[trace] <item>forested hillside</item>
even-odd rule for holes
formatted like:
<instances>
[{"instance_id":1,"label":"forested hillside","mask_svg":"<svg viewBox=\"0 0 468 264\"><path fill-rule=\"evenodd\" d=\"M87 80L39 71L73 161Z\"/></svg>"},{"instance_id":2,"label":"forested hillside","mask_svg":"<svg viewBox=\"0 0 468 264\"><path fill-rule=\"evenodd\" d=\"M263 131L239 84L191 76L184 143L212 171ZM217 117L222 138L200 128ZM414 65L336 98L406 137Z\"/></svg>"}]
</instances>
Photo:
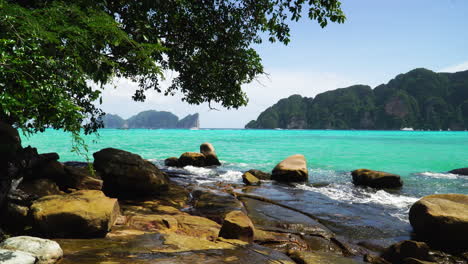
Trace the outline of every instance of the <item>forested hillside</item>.
<instances>
[{"instance_id":1,"label":"forested hillside","mask_svg":"<svg viewBox=\"0 0 468 264\"><path fill-rule=\"evenodd\" d=\"M425 69L420 68L397 76L386 84L379 85L373 89L365 85L357 85L325 92L317 95L314 99L295 95L282 99L259 115L258 119L247 124L247 128L323 129L400 129L406 127L411 127L415 129L446 130L463 130L468 129L468 71L453 73L438 73Z\"/></svg>"}]
</instances>

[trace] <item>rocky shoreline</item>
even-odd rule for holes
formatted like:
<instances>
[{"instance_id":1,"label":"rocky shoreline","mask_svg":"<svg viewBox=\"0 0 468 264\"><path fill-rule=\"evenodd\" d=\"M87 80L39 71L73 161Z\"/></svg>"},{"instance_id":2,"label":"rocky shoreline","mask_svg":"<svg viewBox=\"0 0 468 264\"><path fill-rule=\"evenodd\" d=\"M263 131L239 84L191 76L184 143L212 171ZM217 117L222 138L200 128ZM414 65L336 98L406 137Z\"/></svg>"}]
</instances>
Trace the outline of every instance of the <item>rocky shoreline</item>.
<instances>
[{"instance_id":1,"label":"rocky shoreline","mask_svg":"<svg viewBox=\"0 0 468 264\"><path fill-rule=\"evenodd\" d=\"M0 225L5 232L0 245L0 263L53 263L68 264L85 263L311 263L464 263L468 262L467 235L467 195L446 194L428 196L415 203L410 211L410 220L415 232L412 240L401 241L385 249L372 243L351 241L346 235L333 232L325 220L291 206L253 193L253 189L262 188L262 181L273 179L284 183L308 180L306 159L301 155L288 157L274 168L271 174L252 169L243 175L243 184L222 183L200 186L184 179L189 176L161 168L135 154L121 150L109 148L94 153L93 170L87 163L75 162L59 163L57 154L37 154L33 148L28 150L36 162L9 193L2 207ZM166 159L166 164L172 166L215 166L220 164L213 146L204 142L199 153L184 153L178 158ZM375 187L400 187L402 183L398 175L368 170L357 170L353 172L353 183Z\"/></svg>"}]
</instances>

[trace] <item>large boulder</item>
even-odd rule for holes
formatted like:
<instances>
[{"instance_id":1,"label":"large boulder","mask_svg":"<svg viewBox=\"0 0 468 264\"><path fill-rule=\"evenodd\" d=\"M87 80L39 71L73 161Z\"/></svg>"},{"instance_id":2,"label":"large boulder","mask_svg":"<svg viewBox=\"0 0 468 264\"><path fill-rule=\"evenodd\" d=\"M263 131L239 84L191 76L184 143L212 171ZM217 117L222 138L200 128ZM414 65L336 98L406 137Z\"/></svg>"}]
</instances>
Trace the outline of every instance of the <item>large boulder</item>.
<instances>
[{"instance_id":1,"label":"large boulder","mask_svg":"<svg viewBox=\"0 0 468 264\"><path fill-rule=\"evenodd\" d=\"M107 197L100 191L94 190L82 190L64 195L59 195L45 196L32 203L31 210L31 214L33 218L33 224L36 229L45 235L52 237L96 237L105 235L111 228L120 212L118 201Z\"/></svg>"},{"instance_id":2,"label":"large boulder","mask_svg":"<svg viewBox=\"0 0 468 264\"><path fill-rule=\"evenodd\" d=\"M251 243L253 241L254 235L254 226L252 222L249 217L240 211L230 211L225 217L218 236L228 239L236 239Z\"/></svg>"},{"instance_id":3,"label":"large boulder","mask_svg":"<svg viewBox=\"0 0 468 264\"><path fill-rule=\"evenodd\" d=\"M5 264L36 264L36 262L37 258L31 254L25 252L17 251L12 250L0 249L0 263Z\"/></svg>"},{"instance_id":4,"label":"large boulder","mask_svg":"<svg viewBox=\"0 0 468 264\"><path fill-rule=\"evenodd\" d=\"M257 178L261 180L271 180L271 174L269 173L264 172L260 170L254 169L250 169L252 170L246 171L248 172Z\"/></svg>"},{"instance_id":5,"label":"large boulder","mask_svg":"<svg viewBox=\"0 0 468 264\"><path fill-rule=\"evenodd\" d=\"M202 167L207 166L206 164L206 160L205 156L201 153L191 152L185 152L179 157L178 162L179 166L182 167L189 166Z\"/></svg>"},{"instance_id":6,"label":"large boulder","mask_svg":"<svg viewBox=\"0 0 468 264\"><path fill-rule=\"evenodd\" d=\"M277 181L288 182L302 182L308 180L308 174L307 165L304 155L297 154L287 158L276 165L272 172L272 179Z\"/></svg>"},{"instance_id":7,"label":"large boulder","mask_svg":"<svg viewBox=\"0 0 468 264\"><path fill-rule=\"evenodd\" d=\"M27 181L21 182L18 188L25 192L29 194L36 195L37 197L41 197L50 195L63 194L63 193L59 188L56 183L49 179L36 179L38 180Z\"/></svg>"},{"instance_id":8,"label":"large boulder","mask_svg":"<svg viewBox=\"0 0 468 264\"><path fill-rule=\"evenodd\" d=\"M367 169L358 169L351 172L354 185L359 185L366 186L374 188L397 188L402 187L403 183L399 175L389 173L380 171L376 171Z\"/></svg>"},{"instance_id":9,"label":"large boulder","mask_svg":"<svg viewBox=\"0 0 468 264\"><path fill-rule=\"evenodd\" d=\"M213 145L211 143L205 142L200 145L200 153L202 153L205 157L205 166L217 166L221 165L215 151L215 149Z\"/></svg>"},{"instance_id":10,"label":"large boulder","mask_svg":"<svg viewBox=\"0 0 468 264\"><path fill-rule=\"evenodd\" d=\"M25 252L30 254L37 258L37 262L34 264L52 264L56 262L63 257L63 252L60 246L57 242L50 240L34 237L26 236L10 237L0 244L0 248L10 250Z\"/></svg>"},{"instance_id":11,"label":"large boulder","mask_svg":"<svg viewBox=\"0 0 468 264\"><path fill-rule=\"evenodd\" d=\"M164 162L165 166L175 167L178 167L179 165L179 161L177 157L170 157L166 159L165 160Z\"/></svg>"},{"instance_id":12,"label":"large boulder","mask_svg":"<svg viewBox=\"0 0 468 264\"><path fill-rule=\"evenodd\" d=\"M168 189L168 185L169 181L167 176L162 172L152 163L143 159L138 155L125 151L112 148L107 148L93 154L94 158L94 167L100 174L104 182L104 190L115 196L142 196L146 195L157 194Z\"/></svg>"},{"instance_id":13,"label":"large boulder","mask_svg":"<svg viewBox=\"0 0 468 264\"><path fill-rule=\"evenodd\" d=\"M420 200L413 204L409 212L409 220L417 236L433 244L443 248L459 250L458 249L464 250L468 249L468 195L460 194L436 194L423 197Z\"/></svg>"},{"instance_id":14,"label":"large boulder","mask_svg":"<svg viewBox=\"0 0 468 264\"><path fill-rule=\"evenodd\" d=\"M450 173L455 174L468 176L468 167L464 168L455 169L448 172Z\"/></svg>"},{"instance_id":15,"label":"large boulder","mask_svg":"<svg viewBox=\"0 0 468 264\"><path fill-rule=\"evenodd\" d=\"M101 190L103 186L103 182L99 175L95 172L91 170L88 166L84 167L78 166L69 166L65 165L64 168L66 174L64 178L60 181L63 187L68 188L80 190Z\"/></svg>"}]
</instances>

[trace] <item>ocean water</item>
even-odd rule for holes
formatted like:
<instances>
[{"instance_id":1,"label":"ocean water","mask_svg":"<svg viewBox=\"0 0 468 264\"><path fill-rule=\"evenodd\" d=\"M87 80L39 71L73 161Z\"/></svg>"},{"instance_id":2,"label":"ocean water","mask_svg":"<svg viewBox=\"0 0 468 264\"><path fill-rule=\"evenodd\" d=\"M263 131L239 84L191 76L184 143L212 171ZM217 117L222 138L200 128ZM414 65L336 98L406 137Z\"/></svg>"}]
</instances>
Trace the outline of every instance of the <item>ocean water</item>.
<instances>
[{"instance_id":1,"label":"ocean water","mask_svg":"<svg viewBox=\"0 0 468 264\"><path fill-rule=\"evenodd\" d=\"M198 152L200 143L212 142L223 165L217 168L204 168L186 167L182 169L170 168L165 169L191 175L190 179L201 185L210 184L215 182L240 183L242 172L251 169L271 171L276 164L288 156L295 154L303 154L307 158L310 179L308 183L289 185L268 182L261 187L250 191L254 194L262 195L316 215L329 223L329 228L353 240L372 240L386 244L409 237L411 230L408 220L408 211L411 205L422 196L438 193L457 193L468 194L468 176L462 176L446 173L453 168L468 167L468 132L371 131L295 130L157 130L136 129L129 130L105 129L99 131L99 136L86 136L89 147L89 156L92 160L92 153L106 147L113 147L136 153L162 167L164 158L179 155L184 152ZM37 148L40 153L51 152L59 153L61 161L85 161L84 157L71 152L71 135L59 131L49 130L23 139L23 146L31 145ZM359 168L366 168L385 171L401 175L405 186L399 190L378 190L352 186L350 171Z\"/></svg>"}]
</instances>

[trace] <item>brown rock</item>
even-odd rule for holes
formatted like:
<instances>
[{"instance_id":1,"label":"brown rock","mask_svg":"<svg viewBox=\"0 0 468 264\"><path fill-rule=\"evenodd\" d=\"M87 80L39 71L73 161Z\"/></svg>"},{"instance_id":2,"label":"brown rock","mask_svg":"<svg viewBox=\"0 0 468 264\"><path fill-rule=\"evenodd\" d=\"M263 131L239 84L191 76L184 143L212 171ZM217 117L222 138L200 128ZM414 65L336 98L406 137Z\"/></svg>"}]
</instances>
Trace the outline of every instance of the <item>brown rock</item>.
<instances>
[{"instance_id":1,"label":"brown rock","mask_svg":"<svg viewBox=\"0 0 468 264\"><path fill-rule=\"evenodd\" d=\"M253 175L257 178L261 180L271 180L271 174L269 173L264 172L260 170L254 169L250 169L252 170L246 171Z\"/></svg>"},{"instance_id":2,"label":"brown rock","mask_svg":"<svg viewBox=\"0 0 468 264\"><path fill-rule=\"evenodd\" d=\"M218 236L228 239L236 239L241 240L247 242L253 242L254 234L254 227L252 222L249 217L240 211L232 211L226 215L220 231Z\"/></svg>"},{"instance_id":3,"label":"brown rock","mask_svg":"<svg viewBox=\"0 0 468 264\"><path fill-rule=\"evenodd\" d=\"M288 253L289 257L295 261L299 264L355 264L360 263L352 259L341 256L328 253L319 252L313 251L290 251Z\"/></svg>"},{"instance_id":4,"label":"brown rock","mask_svg":"<svg viewBox=\"0 0 468 264\"><path fill-rule=\"evenodd\" d=\"M437 194L424 197L412 205L409 214L409 220L417 236L431 243L446 249L460 249L464 250L468 249L468 195L460 194Z\"/></svg>"},{"instance_id":5,"label":"brown rock","mask_svg":"<svg viewBox=\"0 0 468 264\"><path fill-rule=\"evenodd\" d=\"M403 260L403 264L438 264L435 262L425 261L413 258L407 258Z\"/></svg>"},{"instance_id":6,"label":"brown rock","mask_svg":"<svg viewBox=\"0 0 468 264\"><path fill-rule=\"evenodd\" d=\"M138 155L125 151L111 148L107 148L93 154L95 159L94 163L94 167L99 173L104 181L104 190L109 193L118 197L135 196L144 196L157 194L167 190L169 181L167 176L162 172L152 163L143 159Z\"/></svg>"},{"instance_id":7,"label":"brown rock","mask_svg":"<svg viewBox=\"0 0 468 264\"><path fill-rule=\"evenodd\" d=\"M299 154L288 157L282 161L273 169L272 174L272 179L277 181L290 182L299 182L308 180L308 175L307 164L304 156Z\"/></svg>"},{"instance_id":8,"label":"brown rock","mask_svg":"<svg viewBox=\"0 0 468 264\"><path fill-rule=\"evenodd\" d=\"M116 199L112 199L105 196L101 191L93 190L81 190L70 194L45 196L32 203L31 212L35 228L45 235L53 237L87 237L104 236L111 228L120 212L119 205Z\"/></svg>"},{"instance_id":9,"label":"brown rock","mask_svg":"<svg viewBox=\"0 0 468 264\"><path fill-rule=\"evenodd\" d=\"M215 151L215 149L213 145L211 143L205 142L200 145L200 154L201 152L204 156L205 154L205 166L217 166L221 165Z\"/></svg>"},{"instance_id":10,"label":"brown rock","mask_svg":"<svg viewBox=\"0 0 468 264\"><path fill-rule=\"evenodd\" d=\"M381 256L386 260L392 263L402 263L404 259L409 258L415 258L423 260L431 260L429 253L429 248L426 243L409 240L405 240L392 245L383 252Z\"/></svg>"},{"instance_id":11,"label":"brown rock","mask_svg":"<svg viewBox=\"0 0 468 264\"><path fill-rule=\"evenodd\" d=\"M103 186L103 182L95 171L93 175L89 167L81 167L65 166L65 170L66 174L63 180L63 184L66 188L70 188L80 190L101 190Z\"/></svg>"},{"instance_id":12,"label":"brown rock","mask_svg":"<svg viewBox=\"0 0 468 264\"><path fill-rule=\"evenodd\" d=\"M27 193L35 195L39 197L50 195L64 194L59 188L56 183L49 179L38 179L36 180L29 181L23 182L21 183L18 188Z\"/></svg>"},{"instance_id":13,"label":"brown rock","mask_svg":"<svg viewBox=\"0 0 468 264\"><path fill-rule=\"evenodd\" d=\"M170 157L166 159L165 160L164 162L166 166L174 167L178 167L179 165L178 158L176 157Z\"/></svg>"},{"instance_id":14,"label":"brown rock","mask_svg":"<svg viewBox=\"0 0 468 264\"><path fill-rule=\"evenodd\" d=\"M377 171L366 169L358 169L353 171L352 170L353 183L356 185L360 185L367 186L375 188L397 188L402 187L403 183L399 175L389 173L385 172Z\"/></svg>"},{"instance_id":15,"label":"brown rock","mask_svg":"<svg viewBox=\"0 0 468 264\"><path fill-rule=\"evenodd\" d=\"M202 167L206 166L205 161L205 157L202 153L190 152L184 152L179 158L179 166L182 167L189 166Z\"/></svg>"},{"instance_id":16,"label":"brown rock","mask_svg":"<svg viewBox=\"0 0 468 264\"><path fill-rule=\"evenodd\" d=\"M260 180L250 173L248 172L247 172L242 175L243 182L247 185L260 185Z\"/></svg>"}]
</instances>

